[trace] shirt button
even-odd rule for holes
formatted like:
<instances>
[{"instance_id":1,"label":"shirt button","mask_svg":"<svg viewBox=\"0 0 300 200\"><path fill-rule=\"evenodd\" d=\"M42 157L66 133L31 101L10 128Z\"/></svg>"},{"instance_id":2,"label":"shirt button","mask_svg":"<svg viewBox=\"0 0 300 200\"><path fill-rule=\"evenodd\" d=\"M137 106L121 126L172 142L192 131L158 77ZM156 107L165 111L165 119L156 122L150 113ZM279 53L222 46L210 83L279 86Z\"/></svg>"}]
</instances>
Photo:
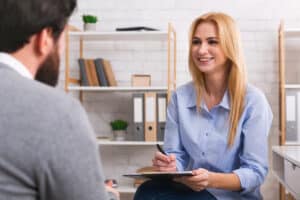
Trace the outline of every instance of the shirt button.
<instances>
[{"instance_id":1,"label":"shirt button","mask_svg":"<svg viewBox=\"0 0 300 200\"><path fill-rule=\"evenodd\" d=\"M205 152L202 152L202 156L205 156Z\"/></svg>"},{"instance_id":2,"label":"shirt button","mask_svg":"<svg viewBox=\"0 0 300 200\"><path fill-rule=\"evenodd\" d=\"M206 132L205 135L208 136L208 132Z\"/></svg>"}]
</instances>

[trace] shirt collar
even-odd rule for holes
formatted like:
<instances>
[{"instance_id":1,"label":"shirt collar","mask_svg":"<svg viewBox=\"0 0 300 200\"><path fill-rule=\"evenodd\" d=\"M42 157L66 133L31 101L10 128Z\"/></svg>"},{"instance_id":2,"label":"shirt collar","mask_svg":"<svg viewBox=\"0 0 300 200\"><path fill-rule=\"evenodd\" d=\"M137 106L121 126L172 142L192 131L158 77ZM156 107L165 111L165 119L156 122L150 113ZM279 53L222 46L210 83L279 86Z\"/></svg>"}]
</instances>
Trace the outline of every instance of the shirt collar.
<instances>
[{"instance_id":1,"label":"shirt collar","mask_svg":"<svg viewBox=\"0 0 300 200\"><path fill-rule=\"evenodd\" d=\"M33 79L33 76L29 71L22 63L12 56L7 53L1 52L0 53L0 63L2 63L6 65L11 68L17 72L21 75L27 78L32 79Z\"/></svg>"},{"instance_id":2,"label":"shirt collar","mask_svg":"<svg viewBox=\"0 0 300 200\"><path fill-rule=\"evenodd\" d=\"M189 107L196 107L196 92L194 86L190 91L189 89L188 95L186 97L186 106ZM230 110L230 102L228 89L226 89L226 90L221 101L217 106L220 106L228 110ZM200 107L205 109L206 107L203 100L202 99L200 106Z\"/></svg>"}]
</instances>

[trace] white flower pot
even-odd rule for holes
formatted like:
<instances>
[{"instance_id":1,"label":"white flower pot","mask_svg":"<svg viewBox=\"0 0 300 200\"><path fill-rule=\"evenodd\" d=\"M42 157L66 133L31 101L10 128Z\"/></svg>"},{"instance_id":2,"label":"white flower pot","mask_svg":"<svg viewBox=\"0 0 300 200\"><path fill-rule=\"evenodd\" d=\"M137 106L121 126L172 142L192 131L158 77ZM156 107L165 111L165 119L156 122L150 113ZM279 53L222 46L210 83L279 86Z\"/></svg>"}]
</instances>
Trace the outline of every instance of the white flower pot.
<instances>
[{"instance_id":1,"label":"white flower pot","mask_svg":"<svg viewBox=\"0 0 300 200\"><path fill-rule=\"evenodd\" d=\"M96 31L96 23L84 23L84 31Z\"/></svg>"},{"instance_id":2,"label":"white flower pot","mask_svg":"<svg viewBox=\"0 0 300 200\"><path fill-rule=\"evenodd\" d=\"M126 130L117 130L113 131L114 136L114 140L119 141L124 141L126 137Z\"/></svg>"}]
</instances>

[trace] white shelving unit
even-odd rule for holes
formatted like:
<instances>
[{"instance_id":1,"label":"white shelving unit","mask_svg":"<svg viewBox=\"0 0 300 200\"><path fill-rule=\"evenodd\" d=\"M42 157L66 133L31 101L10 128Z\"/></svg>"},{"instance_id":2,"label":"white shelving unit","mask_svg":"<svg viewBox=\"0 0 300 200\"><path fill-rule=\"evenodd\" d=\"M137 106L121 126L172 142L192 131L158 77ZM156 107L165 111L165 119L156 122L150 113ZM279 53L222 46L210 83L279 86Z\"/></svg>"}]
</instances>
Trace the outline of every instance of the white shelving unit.
<instances>
[{"instance_id":1,"label":"white shelving unit","mask_svg":"<svg viewBox=\"0 0 300 200\"><path fill-rule=\"evenodd\" d=\"M280 145L300 145L300 142L296 141L286 141L286 91L290 89L300 89L300 84L297 83L289 84L286 83L286 47L285 40L288 39L295 38L300 39L300 29L286 29L285 30L284 25L282 21L279 28L279 71L280 77L279 81L280 95L280 132L281 132L279 140L280 140Z\"/></svg>"},{"instance_id":2,"label":"white shelving unit","mask_svg":"<svg viewBox=\"0 0 300 200\"><path fill-rule=\"evenodd\" d=\"M65 69L65 92L79 92L81 102L83 99L83 92L109 92L113 93L118 92L144 92L148 91L159 92L167 92L169 100L171 91L176 88L176 32L170 23L167 31L158 31L114 32L85 32L69 27L69 31L66 35ZM84 59L84 42L93 41L97 42L106 41L132 41L136 42L141 41L167 41L167 50L166 54L167 60L167 67L166 65L167 73L166 84L161 86L139 87L122 86L112 87L108 87L80 86L80 80L70 76L70 40L75 41L79 41L79 57ZM98 139L97 141L98 145L105 147L107 151L113 150L118 147L135 150L131 148L142 149L153 149L157 143L161 145L164 143L162 142L129 141L113 141ZM122 194L135 194L136 189L133 185L118 183L120 184L117 190ZM106 164L106 160L102 161ZM118 175L122 175L120 171Z\"/></svg>"},{"instance_id":3,"label":"white shelving unit","mask_svg":"<svg viewBox=\"0 0 300 200\"><path fill-rule=\"evenodd\" d=\"M286 110L287 104L286 106L287 101L286 98L287 90L291 91L299 89L300 92L300 84L296 83L288 84L286 82L286 68L287 70L286 61L286 39L300 39L300 29L286 29L285 30L283 20L280 24L279 29L278 40L279 48L279 85L280 93L279 91L280 103L280 132L279 141L280 145L292 145L299 146L300 144L299 139L296 141L287 141L286 138L287 109ZM280 189L280 200L282 200L286 199L285 184L283 184L282 179L277 175L278 180L281 182ZM295 110L295 114L297 115L298 110ZM298 123L299 122L296 122L296 127ZM300 128L299 126L298 129Z\"/></svg>"},{"instance_id":4,"label":"white shelving unit","mask_svg":"<svg viewBox=\"0 0 300 200\"><path fill-rule=\"evenodd\" d=\"M168 31L135 31L95 32L88 32L80 31L73 27L69 27L69 30L66 35L65 68L66 66L65 75L65 91L74 91L76 90L80 92L80 98L82 101L82 91L96 91L100 92L107 91L132 92L137 91L159 91L163 90L167 91L169 99L171 91L176 88L176 34L175 30L169 22ZM122 87L111 87L109 90L109 87L89 87L71 86L70 83L79 85L80 81L76 78L70 77L70 64L69 62L70 58L69 51L70 53L69 45L70 38L80 40L80 47L79 51L80 55L80 58L83 58L83 53L84 41L168 41L167 56L167 81L166 86L144 88ZM171 65L171 53L173 54L173 61ZM171 52L171 47L173 43L173 51Z\"/></svg>"}]
</instances>

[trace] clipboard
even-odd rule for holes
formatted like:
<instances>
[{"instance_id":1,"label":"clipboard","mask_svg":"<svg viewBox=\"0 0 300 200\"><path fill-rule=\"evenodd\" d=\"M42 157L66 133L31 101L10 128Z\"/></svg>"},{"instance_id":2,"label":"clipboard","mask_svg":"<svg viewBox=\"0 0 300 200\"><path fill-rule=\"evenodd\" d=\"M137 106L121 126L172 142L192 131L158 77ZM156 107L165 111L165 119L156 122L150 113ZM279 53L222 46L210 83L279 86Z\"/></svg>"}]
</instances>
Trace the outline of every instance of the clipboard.
<instances>
[{"instance_id":1,"label":"clipboard","mask_svg":"<svg viewBox=\"0 0 300 200\"><path fill-rule=\"evenodd\" d=\"M179 172L178 171L174 172L147 172L135 173L123 174L123 176L131 178L140 179L150 179L165 180L172 179L177 177L188 176L193 176L192 171L183 171Z\"/></svg>"}]
</instances>

